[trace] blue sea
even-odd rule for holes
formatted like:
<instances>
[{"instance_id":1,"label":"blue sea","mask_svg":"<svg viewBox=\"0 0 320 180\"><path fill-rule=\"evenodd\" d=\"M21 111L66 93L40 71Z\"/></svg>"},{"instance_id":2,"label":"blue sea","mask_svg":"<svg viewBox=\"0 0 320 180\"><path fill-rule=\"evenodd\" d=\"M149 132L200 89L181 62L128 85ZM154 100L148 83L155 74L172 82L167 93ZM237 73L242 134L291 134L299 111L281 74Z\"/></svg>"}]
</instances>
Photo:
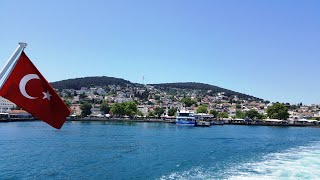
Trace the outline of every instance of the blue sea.
<instances>
[{"instance_id":1,"label":"blue sea","mask_svg":"<svg viewBox=\"0 0 320 180\"><path fill-rule=\"evenodd\" d=\"M236 126L232 125L214 126L208 128L175 126L175 124L157 123L111 122L67 122L61 130L56 130L44 123L40 122L13 122L0 124L0 179L159 179L290 179L320 179L320 128L247 126Z\"/></svg>"}]
</instances>

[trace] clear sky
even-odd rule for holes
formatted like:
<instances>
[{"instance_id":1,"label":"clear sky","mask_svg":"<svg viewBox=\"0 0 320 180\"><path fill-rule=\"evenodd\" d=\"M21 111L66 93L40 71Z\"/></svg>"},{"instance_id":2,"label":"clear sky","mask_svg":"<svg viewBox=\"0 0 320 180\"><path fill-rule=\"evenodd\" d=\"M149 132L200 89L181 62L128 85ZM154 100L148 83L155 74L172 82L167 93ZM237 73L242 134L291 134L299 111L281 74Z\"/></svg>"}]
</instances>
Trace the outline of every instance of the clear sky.
<instances>
[{"instance_id":1,"label":"clear sky","mask_svg":"<svg viewBox=\"0 0 320 180\"><path fill-rule=\"evenodd\" d=\"M252 95L272 101L296 103L302 102L307 104L320 103L320 0L268 0L264 1L252 0L145 0L95 0L58 0L54 1L32 0L25 1L19 0L0 0L0 63L3 65L15 49L19 41L28 42L26 53L46 78L49 82L72 78L90 76L108 76L122 78L135 82L142 83L143 74L147 83L186 82L201 82L219 86Z\"/></svg>"}]
</instances>

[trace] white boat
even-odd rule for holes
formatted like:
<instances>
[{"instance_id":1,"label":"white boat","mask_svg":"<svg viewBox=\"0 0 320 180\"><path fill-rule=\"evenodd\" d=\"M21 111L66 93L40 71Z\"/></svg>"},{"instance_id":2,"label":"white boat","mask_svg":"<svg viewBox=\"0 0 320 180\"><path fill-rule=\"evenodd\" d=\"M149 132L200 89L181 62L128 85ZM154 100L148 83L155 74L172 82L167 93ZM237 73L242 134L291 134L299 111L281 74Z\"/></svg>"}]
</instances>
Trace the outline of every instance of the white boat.
<instances>
[{"instance_id":1,"label":"white boat","mask_svg":"<svg viewBox=\"0 0 320 180\"><path fill-rule=\"evenodd\" d=\"M212 123L210 124L215 125L224 125L225 124L224 120L214 120L210 122Z\"/></svg>"},{"instance_id":2,"label":"white boat","mask_svg":"<svg viewBox=\"0 0 320 180\"><path fill-rule=\"evenodd\" d=\"M199 126L208 127L211 125L209 121L214 117L213 115L204 113L197 113L199 114L195 114L195 117L196 121L195 126Z\"/></svg>"},{"instance_id":3,"label":"white boat","mask_svg":"<svg viewBox=\"0 0 320 180\"><path fill-rule=\"evenodd\" d=\"M196 121L195 126L199 126L208 127L211 125L210 122L201 120L200 121Z\"/></svg>"},{"instance_id":4,"label":"white boat","mask_svg":"<svg viewBox=\"0 0 320 180\"><path fill-rule=\"evenodd\" d=\"M194 112L186 111L187 110L182 110L179 112L177 112L176 120L176 124L179 125L195 126L195 119Z\"/></svg>"}]
</instances>

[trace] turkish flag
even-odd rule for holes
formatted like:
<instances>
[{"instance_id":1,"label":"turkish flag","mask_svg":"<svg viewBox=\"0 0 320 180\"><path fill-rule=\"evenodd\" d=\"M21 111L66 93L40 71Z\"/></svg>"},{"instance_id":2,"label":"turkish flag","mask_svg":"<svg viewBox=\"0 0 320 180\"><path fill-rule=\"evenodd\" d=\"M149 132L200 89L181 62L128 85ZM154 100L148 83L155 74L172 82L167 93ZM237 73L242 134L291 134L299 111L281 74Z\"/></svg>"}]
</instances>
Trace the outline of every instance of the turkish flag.
<instances>
[{"instance_id":1,"label":"turkish flag","mask_svg":"<svg viewBox=\"0 0 320 180\"><path fill-rule=\"evenodd\" d=\"M55 128L60 129L66 120L66 117L70 114L70 110L56 92L38 70L26 55L23 51L17 61L17 62L5 83L0 91L0 96L1 96L11 101L37 118L44 121Z\"/></svg>"}]
</instances>

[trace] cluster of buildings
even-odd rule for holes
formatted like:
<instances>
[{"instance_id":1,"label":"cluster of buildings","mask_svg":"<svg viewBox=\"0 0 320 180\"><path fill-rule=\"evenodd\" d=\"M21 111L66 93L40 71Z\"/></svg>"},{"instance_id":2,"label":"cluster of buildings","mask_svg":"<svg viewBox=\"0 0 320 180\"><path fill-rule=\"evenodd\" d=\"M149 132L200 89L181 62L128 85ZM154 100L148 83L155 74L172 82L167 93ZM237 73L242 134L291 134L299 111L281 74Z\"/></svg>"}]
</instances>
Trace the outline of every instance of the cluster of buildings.
<instances>
[{"instance_id":1,"label":"cluster of buildings","mask_svg":"<svg viewBox=\"0 0 320 180\"><path fill-rule=\"evenodd\" d=\"M31 114L23 110L20 110L16 109L16 105L10 101L0 96L0 119L5 119L9 117L14 118L23 118L27 119L32 118Z\"/></svg>"},{"instance_id":2,"label":"cluster of buildings","mask_svg":"<svg viewBox=\"0 0 320 180\"><path fill-rule=\"evenodd\" d=\"M91 112L93 116L100 116L104 114L100 111L100 106L102 102L106 102L111 106L115 103L129 102L133 101L137 103L138 110L145 116L159 107L164 109L163 116L168 116L168 111L173 108L180 109L184 109L196 112L199 105L206 105L209 113L210 110L214 110L218 112L225 112L231 117L235 117L237 111L241 111L245 112L251 110L255 110L261 114L266 115L268 106L273 104L267 101L248 98L249 99L242 99L236 96L226 96L224 92L216 93L212 93L212 91L181 89L175 88L163 89L148 85L129 85L125 86L110 85L103 87L93 87L89 88L83 87L77 90L73 89L67 89L57 90L59 94L68 104L72 112L72 116L81 116L81 104L84 100L92 105ZM320 105L301 105L303 104L294 105L286 104L291 119L305 119L320 118ZM9 101L1 97L0 98L0 113L8 113L12 112L17 113L14 109L16 109L16 105ZM195 103L188 107L181 101L184 98L190 98ZM28 115L26 112L20 111L21 114Z\"/></svg>"},{"instance_id":3,"label":"cluster of buildings","mask_svg":"<svg viewBox=\"0 0 320 180\"><path fill-rule=\"evenodd\" d=\"M63 99L70 102L70 106L73 115L81 115L81 102L85 100L92 103L92 110L91 108L92 115L98 115L103 114L100 110L100 105L103 101L107 102L111 107L113 103L120 103L133 101L137 103L139 112L140 111L145 117L157 107L163 108L164 112L163 116L167 116L169 109L173 108L190 110L195 112L199 105L206 105L209 113L210 110L214 110L218 112L225 112L231 117L235 117L237 111L241 111L245 112L251 110L255 110L261 114L267 115L267 108L273 104L269 102L252 98L243 99L236 96L227 96L224 92L214 93L210 90L195 90L172 88L163 89L148 85L144 86L140 85L132 85L122 86L111 85L104 87L93 87L89 88L83 87L79 90L68 89L64 89L59 92ZM291 118L295 119L307 119L320 117L320 105L311 105L309 106L300 104L296 105L291 105L287 103L286 105ZM189 98L196 102L187 108L181 100L184 98Z\"/></svg>"}]
</instances>

